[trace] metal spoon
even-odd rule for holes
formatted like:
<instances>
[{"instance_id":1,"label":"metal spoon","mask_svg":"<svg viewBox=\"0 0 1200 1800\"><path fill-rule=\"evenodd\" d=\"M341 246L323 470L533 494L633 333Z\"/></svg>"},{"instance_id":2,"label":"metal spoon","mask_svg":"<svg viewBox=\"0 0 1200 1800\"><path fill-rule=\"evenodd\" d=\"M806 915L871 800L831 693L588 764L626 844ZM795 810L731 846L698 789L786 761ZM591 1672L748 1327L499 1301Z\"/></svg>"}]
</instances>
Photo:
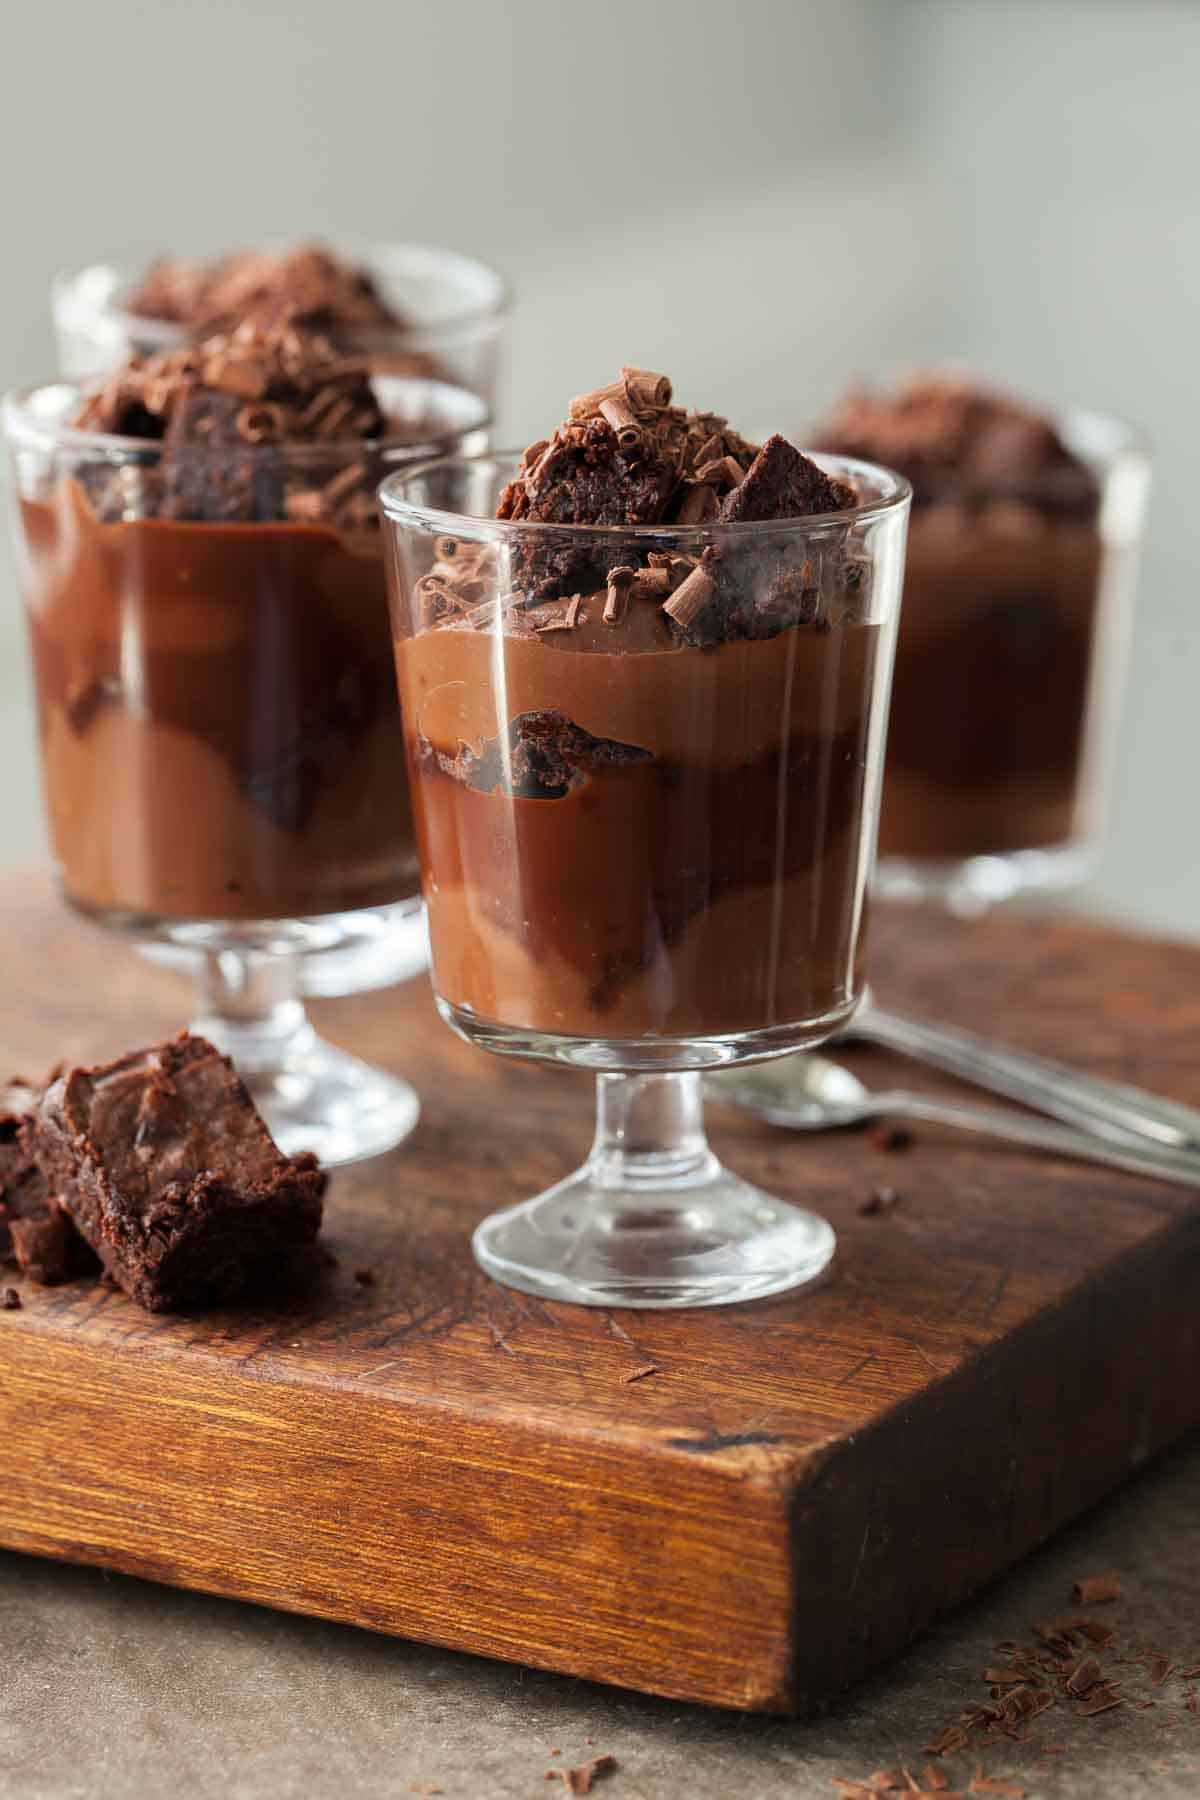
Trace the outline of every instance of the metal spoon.
<instances>
[{"instance_id":1,"label":"metal spoon","mask_svg":"<svg viewBox=\"0 0 1200 1800\"><path fill-rule=\"evenodd\" d=\"M1200 1151L1200 1111L1125 1084L1094 1077L1063 1064L951 1027L896 1014L877 1006L869 990L857 1012L838 1038L862 1040L906 1054L914 1059L1117 1143L1148 1141L1173 1151Z\"/></svg>"},{"instance_id":2,"label":"metal spoon","mask_svg":"<svg viewBox=\"0 0 1200 1800\"><path fill-rule=\"evenodd\" d=\"M705 1084L713 1098L735 1105L776 1125L813 1131L852 1126L879 1119L900 1119L943 1126L1001 1139L1073 1159L1092 1162L1200 1189L1200 1157L1126 1144L1105 1143L1093 1135L1000 1109L946 1101L900 1090L871 1091L845 1067L811 1053L710 1073Z\"/></svg>"}]
</instances>

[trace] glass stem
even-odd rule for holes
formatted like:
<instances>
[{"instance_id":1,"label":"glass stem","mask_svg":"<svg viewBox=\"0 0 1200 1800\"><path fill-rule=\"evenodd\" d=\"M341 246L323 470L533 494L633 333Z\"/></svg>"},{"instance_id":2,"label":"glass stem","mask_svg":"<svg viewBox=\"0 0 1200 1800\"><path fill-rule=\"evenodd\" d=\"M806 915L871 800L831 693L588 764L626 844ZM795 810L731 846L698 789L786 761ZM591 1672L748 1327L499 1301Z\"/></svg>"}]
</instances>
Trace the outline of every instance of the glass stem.
<instances>
[{"instance_id":1,"label":"glass stem","mask_svg":"<svg viewBox=\"0 0 1200 1800\"><path fill-rule=\"evenodd\" d=\"M702 1077L698 1072L655 1074L600 1074L597 1079L597 1130L586 1168L590 1177L600 1188L630 1190L645 1187L661 1192L665 1185L687 1186L712 1179L720 1167L710 1148L704 1131Z\"/></svg>"},{"instance_id":2,"label":"glass stem","mask_svg":"<svg viewBox=\"0 0 1200 1800\"><path fill-rule=\"evenodd\" d=\"M266 953L228 948L203 952L199 978L199 1011L192 1027L233 1059L243 1077L269 1074L284 1069L289 1061L309 1050L316 1039L300 996L300 959L293 953Z\"/></svg>"}]
</instances>

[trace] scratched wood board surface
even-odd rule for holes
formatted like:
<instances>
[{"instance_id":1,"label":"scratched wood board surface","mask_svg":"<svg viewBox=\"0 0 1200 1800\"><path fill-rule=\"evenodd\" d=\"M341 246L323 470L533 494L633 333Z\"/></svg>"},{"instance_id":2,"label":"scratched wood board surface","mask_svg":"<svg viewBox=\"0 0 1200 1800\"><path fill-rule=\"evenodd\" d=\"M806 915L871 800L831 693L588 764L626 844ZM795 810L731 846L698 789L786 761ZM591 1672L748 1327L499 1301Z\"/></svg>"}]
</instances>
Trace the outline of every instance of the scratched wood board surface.
<instances>
[{"instance_id":1,"label":"scratched wood board surface","mask_svg":"<svg viewBox=\"0 0 1200 1800\"><path fill-rule=\"evenodd\" d=\"M400 1152L334 1176L326 1234L337 1261L307 1293L201 1317L149 1318L104 1283L45 1290L17 1281L23 1307L0 1313L0 1544L664 1694L732 1707L788 1710L820 1706L1200 1418L1200 1198L1178 1188L924 1131L906 1153L886 1152L859 1133L800 1138L713 1110L715 1147L750 1178L827 1213L840 1233L836 1274L820 1291L739 1308L681 1313L606 1312L543 1304L488 1283L471 1262L468 1234L483 1213L552 1182L586 1152L593 1099L586 1078L494 1060L458 1042L435 1018L424 983L314 1009L330 1037L413 1078L425 1098L419 1131ZM888 912L873 922L871 973L881 997L1200 1104L1200 953L1079 926L1005 918L963 927L919 912ZM188 986L62 912L43 876L0 881L0 1072L107 1056L186 1022ZM855 1054L863 1075L946 1087L878 1053ZM859 1210L877 1185L897 1188L900 1204L874 1217Z\"/></svg>"}]
</instances>

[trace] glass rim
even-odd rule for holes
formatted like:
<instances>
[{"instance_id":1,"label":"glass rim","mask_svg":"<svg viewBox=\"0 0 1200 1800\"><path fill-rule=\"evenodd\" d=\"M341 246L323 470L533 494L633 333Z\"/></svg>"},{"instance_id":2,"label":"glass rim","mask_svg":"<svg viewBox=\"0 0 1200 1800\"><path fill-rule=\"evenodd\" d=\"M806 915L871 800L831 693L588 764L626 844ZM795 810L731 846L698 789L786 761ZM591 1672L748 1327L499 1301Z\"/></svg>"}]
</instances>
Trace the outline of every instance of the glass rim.
<instances>
[{"instance_id":1,"label":"glass rim","mask_svg":"<svg viewBox=\"0 0 1200 1800\"><path fill-rule=\"evenodd\" d=\"M432 337L501 321L512 311L513 292L510 280L486 262L443 246L404 240L368 239L320 239L320 246L353 261L371 257L381 262L404 255L427 259L476 278L490 291L487 298L424 319L403 321L393 326L379 325L349 331L356 343L385 345L412 344L425 335ZM160 336L165 343L189 332L183 322L129 311L122 301L139 274L132 264L102 260L75 267L62 267L52 275L50 289L53 302L79 299L84 281L106 279L113 284L106 298L95 300L96 307L124 329ZM297 247L295 240L271 240L257 247L268 253ZM220 261L220 254L196 261Z\"/></svg>"},{"instance_id":2,"label":"glass rim","mask_svg":"<svg viewBox=\"0 0 1200 1800\"><path fill-rule=\"evenodd\" d=\"M810 456L826 473L869 476L883 487L882 495L849 508L782 519L726 521L715 519L695 523L623 524L610 525L503 519L451 512L401 497L403 486L449 468L468 469L488 463L512 463L515 472L525 451L500 448L466 456L445 456L410 465L387 476L376 492L385 518L391 523L420 526L436 535L464 535L463 526L477 534L482 529L500 539L536 534L578 535L611 540L682 538L695 539L712 533L750 535L826 526L863 524L904 511L912 499L912 486L904 476L882 465L831 453L814 451Z\"/></svg>"},{"instance_id":3,"label":"glass rim","mask_svg":"<svg viewBox=\"0 0 1200 1800\"><path fill-rule=\"evenodd\" d=\"M370 378L382 403L388 389L435 390L470 402L477 416L415 437L336 438L317 442L290 442L167 446L165 438L133 437L96 431L40 416L35 409L39 397L58 395L78 401L90 390L102 384L59 381L14 388L0 396L0 431L10 447L34 449L72 449L112 460L155 459L167 454L174 458L227 460L231 454L254 458L272 458L298 465L405 450L427 462L447 459L439 451L451 449L476 432L489 430L493 421L488 403L472 389L427 377L374 373Z\"/></svg>"}]
</instances>

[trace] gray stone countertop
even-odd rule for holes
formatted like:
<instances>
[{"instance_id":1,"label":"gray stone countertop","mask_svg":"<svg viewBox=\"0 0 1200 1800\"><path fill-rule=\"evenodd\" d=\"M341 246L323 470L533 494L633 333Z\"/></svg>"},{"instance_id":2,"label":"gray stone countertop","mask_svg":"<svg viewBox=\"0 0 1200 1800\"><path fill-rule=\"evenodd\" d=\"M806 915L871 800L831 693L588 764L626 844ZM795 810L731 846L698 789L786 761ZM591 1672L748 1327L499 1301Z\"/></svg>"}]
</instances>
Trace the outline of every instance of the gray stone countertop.
<instances>
[{"instance_id":1,"label":"gray stone countertop","mask_svg":"<svg viewBox=\"0 0 1200 1800\"><path fill-rule=\"evenodd\" d=\"M1182 1669L1200 1662L1200 1441L1176 1451L924 1639L891 1670L854 1691L825 1719L798 1721L745 1717L665 1702L86 1570L0 1553L0 1795L5 1800L360 1800L397 1800L438 1791L447 1800L531 1800L566 1790L546 1774L608 1752L620 1765L592 1789L597 1800L762 1800L837 1794L832 1781L905 1764L920 1773L929 1737L989 1694L980 1677L998 1639L1030 1640L1034 1624L1071 1613L1074 1579L1113 1568L1123 1577L1123 1599L1095 1613L1119 1629L1121 1652L1152 1644ZM1173 1673L1157 1688L1144 1666L1121 1664L1110 1671L1123 1682L1121 1707L1087 1719L1060 1703L1027 1725L1029 1740L945 1758L954 1786L966 1789L981 1760L988 1776L1011 1776L1036 1800L1200 1795L1200 1715L1184 1705L1190 1683Z\"/></svg>"}]
</instances>

